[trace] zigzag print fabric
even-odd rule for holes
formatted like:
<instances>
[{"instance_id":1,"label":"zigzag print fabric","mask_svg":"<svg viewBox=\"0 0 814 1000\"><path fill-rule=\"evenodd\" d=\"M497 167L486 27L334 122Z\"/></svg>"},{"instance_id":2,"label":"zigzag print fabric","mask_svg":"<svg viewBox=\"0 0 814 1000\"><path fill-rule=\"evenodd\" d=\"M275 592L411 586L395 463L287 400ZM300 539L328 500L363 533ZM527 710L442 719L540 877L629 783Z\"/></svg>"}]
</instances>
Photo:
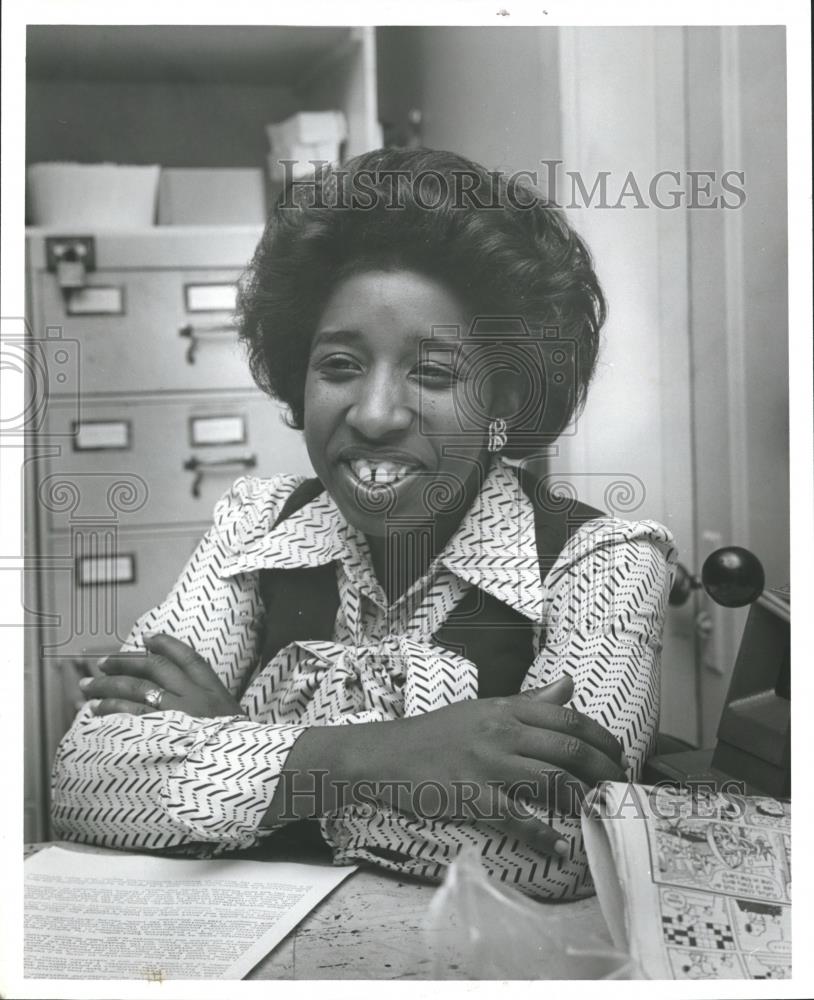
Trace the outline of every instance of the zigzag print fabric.
<instances>
[{"instance_id":1,"label":"zigzag print fabric","mask_svg":"<svg viewBox=\"0 0 814 1000\"><path fill-rule=\"evenodd\" d=\"M58 749L53 771L52 810L55 832L63 838L122 848L172 848L210 854L250 846L273 831L259 827L291 748L307 727L393 720L477 697L478 669L463 657L433 643L432 636L471 587L478 587L519 611L535 626L535 656L522 688L540 687L567 672L575 679L574 707L598 720L622 742L633 781L653 746L658 722L660 640L675 554L671 533L657 522L598 518L582 526L567 543L544 581L540 580L532 506L510 467L498 460L452 538L425 575L391 606L374 572L365 537L346 522L328 494L322 494L274 528L284 502L302 479L290 476L239 479L216 506L214 522L164 602L138 620L123 648L142 649L144 632L164 631L193 646L217 671L248 717L196 719L178 711L94 717L91 704L84 706ZM353 807L319 823L337 864L364 862L437 881L465 843L476 845L489 874L539 898L573 898L593 891L577 820L564 819L535 807L540 818L556 826L571 848L568 858L542 856L486 822L423 820L383 807L372 813ZM335 564L340 602L332 641L292 642L267 663L258 663L263 624L258 575L261 569L328 565Z\"/></svg>"}]
</instances>

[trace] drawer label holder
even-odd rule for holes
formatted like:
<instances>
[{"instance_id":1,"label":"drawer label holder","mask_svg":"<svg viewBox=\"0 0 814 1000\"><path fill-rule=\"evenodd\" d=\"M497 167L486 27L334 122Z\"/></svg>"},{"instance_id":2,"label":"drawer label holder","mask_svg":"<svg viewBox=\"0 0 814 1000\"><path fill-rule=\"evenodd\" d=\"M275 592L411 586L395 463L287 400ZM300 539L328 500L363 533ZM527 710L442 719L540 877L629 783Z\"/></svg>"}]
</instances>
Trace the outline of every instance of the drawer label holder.
<instances>
[{"instance_id":1,"label":"drawer label holder","mask_svg":"<svg viewBox=\"0 0 814 1000\"><path fill-rule=\"evenodd\" d=\"M241 415L209 415L205 416L193 416L189 418L189 424L190 442L192 446L211 446L235 444L245 444L247 438L245 418Z\"/></svg>"},{"instance_id":2,"label":"drawer label holder","mask_svg":"<svg viewBox=\"0 0 814 1000\"><path fill-rule=\"evenodd\" d=\"M78 586L82 587L115 584L128 584L136 582L136 575L135 556L131 554L78 557L76 563L76 581Z\"/></svg>"},{"instance_id":3,"label":"drawer label holder","mask_svg":"<svg viewBox=\"0 0 814 1000\"><path fill-rule=\"evenodd\" d=\"M73 440L73 450L78 452L115 450L117 451L130 450L132 438L130 421L124 420L118 421L92 420L90 421L73 421L71 425Z\"/></svg>"}]
</instances>

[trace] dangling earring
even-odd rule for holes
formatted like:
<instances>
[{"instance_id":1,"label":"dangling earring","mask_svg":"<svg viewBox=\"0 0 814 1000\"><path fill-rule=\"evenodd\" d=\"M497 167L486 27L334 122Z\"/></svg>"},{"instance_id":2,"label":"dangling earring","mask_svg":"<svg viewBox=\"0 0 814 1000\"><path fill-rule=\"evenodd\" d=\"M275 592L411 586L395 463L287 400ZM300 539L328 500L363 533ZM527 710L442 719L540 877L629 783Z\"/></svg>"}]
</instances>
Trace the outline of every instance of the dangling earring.
<instances>
[{"instance_id":1,"label":"dangling earring","mask_svg":"<svg viewBox=\"0 0 814 1000\"><path fill-rule=\"evenodd\" d=\"M487 448L489 452L494 453L500 452L507 442L507 425L505 419L497 417L491 420L488 427L489 433Z\"/></svg>"}]
</instances>

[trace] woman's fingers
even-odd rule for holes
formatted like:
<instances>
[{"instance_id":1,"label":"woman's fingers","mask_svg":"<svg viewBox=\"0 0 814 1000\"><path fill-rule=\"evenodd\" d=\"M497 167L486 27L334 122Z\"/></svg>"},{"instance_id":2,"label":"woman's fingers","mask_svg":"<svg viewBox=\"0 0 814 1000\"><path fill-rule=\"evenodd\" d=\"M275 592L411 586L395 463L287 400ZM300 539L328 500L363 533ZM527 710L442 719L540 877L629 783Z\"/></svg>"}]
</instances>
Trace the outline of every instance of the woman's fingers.
<instances>
[{"instance_id":1,"label":"woman's fingers","mask_svg":"<svg viewBox=\"0 0 814 1000\"><path fill-rule=\"evenodd\" d=\"M102 676L84 679L79 683L86 698L129 703L144 704L147 711L180 711L195 717L210 718L245 715L243 709L204 661L188 646L167 636L161 636L158 640L148 639L149 654L116 654L108 658L101 667ZM161 696L157 699L147 697L158 690ZM101 714L108 714L116 709L110 708ZM204 677L208 683L203 683L198 679Z\"/></svg>"},{"instance_id":2,"label":"woman's fingers","mask_svg":"<svg viewBox=\"0 0 814 1000\"><path fill-rule=\"evenodd\" d=\"M540 770L551 767L569 773L591 787L602 781L626 781L627 777L620 763L599 750L574 733L565 734L553 729L540 729L525 724L520 729L515 740L514 748L516 756L528 758L530 764Z\"/></svg>"},{"instance_id":3,"label":"woman's fingers","mask_svg":"<svg viewBox=\"0 0 814 1000\"><path fill-rule=\"evenodd\" d=\"M474 822L487 822L503 832L507 837L519 840L541 854L566 857L570 852L570 845L557 830L544 821L523 801L505 790L505 786L490 783L488 788L482 786L477 796L461 795L455 788L446 788L447 814L455 821ZM400 785L397 789L390 787L378 798L392 808L418 816L423 816L422 805L429 805L431 819L438 819L437 809L439 804L438 796L430 796L431 804L409 794L409 789ZM528 790L524 787L518 787L517 795L525 795ZM466 783L468 791L472 783Z\"/></svg>"},{"instance_id":4,"label":"woman's fingers","mask_svg":"<svg viewBox=\"0 0 814 1000\"><path fill-rule=\"evenodd\" d=\"M516 838L541 854L563 857L570 853L570 844L556 829L538 818L534 812L520 800L511 798L501 791L498 795L499 818L494 822L510 836Z\"/></svg>"},{"instance_id":5,"label":"woman's fingers","mask_svg":"<svg viewBox=\"0 0 814 1000\"><path fill-rule=\"evenodd\" d=\"M210 665L191 647L172 636L161 633L144 636L145 647L151 652L160 655L180 668L187 677L199 686L213 690L219 690L224 687L217 675Z\"/></svg>"},{"instance_id":6,"label":"woman's fingers","mask_svg":"<svg viewBox=\"0 0 814 1000\"><path fill-rule=\"evenodd\" d=\"M574 689L573 678L564 672L559 678L539 688L528 689L520 693L520 698L533 699L559 705L563 705L572 698Z\"/></svg>"},{"instance_id":7,"label":"woman's fingers","mask_svg":"<svg viewBox=\"0 0 814 1000\"><path fill-rule=\"evenodd\" d=\"M181 669L165 657L139 653L121 653L108 656L100 666L100 670L107 676L122 675L149 681L153 687L157 686L180 696L189 684L189 680Z\"/></svg>"},{"instance_id":8,"label":"woman's fingers","mask_svg":"<svg viewBox=\"0 0 814 1000\"><path fill-rule=\"evenodd\" d=\"M525 757L513 756L507 760L507 773L512 774L513 780L508 789L509 795L520 796L525 800L536 805L555 810L560 816L579 817L581 805L589 795L590 786L566 770Z\"/></svg>"},{"instance_id":9,"label":"woman's fingers","mask_svg":"<svg viewBox=\"0 0 814 1000\"><path fill-rule=\"evenodd\" d=\"M93 714L97 716L120 713L139 715L145 714L155 710L145 704L122 699L103 699L93 708Z\"/></svg>"},{"instance_id":10,"label":"woman's fingers","mask_svg":"<svg viewBox=\"0 0 814 1000\"><path fill-rule=\"evenodd\" d=\"M598 722L575 709L555 704L525 692L523 696L519 696L516 701L515 712L516 718L527 726L542 730L551 730L589 745L612 761L618 768L622 770L623 754L621 745L617 738ZM613 780L626 780L622 778Z\"/></svg>"},{"instance_id":11,"label":"woman's fingers","mask_svg":"<svg viewBox=\"0 0 814 1000\"><path fill-rule=\"evenodd\" d=\"M117 675L92 678L84 678L80 683L80 688L87 699L111 699L146 704L149 710L156 710L148 705L145 699L148 693L156 690L157 686L153 681L124 675ZM168 699L173 699L173 693L162 689L162 697L160 703L160 711L169 708Z\"/></svg>"}]
</instances>

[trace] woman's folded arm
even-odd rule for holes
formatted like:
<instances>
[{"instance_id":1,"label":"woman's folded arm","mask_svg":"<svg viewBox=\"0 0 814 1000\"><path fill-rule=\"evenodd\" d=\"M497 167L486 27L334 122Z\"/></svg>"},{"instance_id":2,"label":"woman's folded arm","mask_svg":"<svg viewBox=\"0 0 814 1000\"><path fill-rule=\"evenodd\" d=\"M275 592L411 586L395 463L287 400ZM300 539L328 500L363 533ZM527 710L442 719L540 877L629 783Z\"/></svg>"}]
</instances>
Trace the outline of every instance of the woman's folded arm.
<instances>
[{"instance_id":1,"label":"woman's folded arm","mask_svg":"<svg viewBox=\"0 0 814 1000\"><path fill-rule=\"evenodd\" d=\"M239 717L196 719L182 712L160 712L138 715L121 713L100 717L93 716L90 703L84 707L58 749L53 768L52 815L55 833L62 838L121 848L165 848L187 843L215 844L219 850L252 846L258 838L261 820L274 791L287 755L304 729L293 726L270 726Z\"/></svg>"},{"instance_id":2,"label":"woman's folded arm","mask_svg":"<svg viewBox=\"0 0 814 1000\"><path fill-rule=\"evenodd\" d=\"M578 820L561 815L563 786L560 770L572 766L569 754L575 742L579 744L581 761L573 766L581 781L624 780L619 743L589 719L561 706L574 692L570 679L565 677L541 690L511 697L468 700L423 714L385 722L310 728L300 739L287 759L284 776L264 821L273 825L284 819L322 817L320 827L339 864L366 861L401 873L438 880L464 844L476 844L488 872L540 898L567 898L592 892Z\"/></svg>"},{"instance_id":3,"label":"woman's folded arm","mask_svg":"<svg viewBox=\"0 0 814 1000\"><path fill-rule=\"evenodd\" d=\"M296 726L265 726L237 717L199 719L180 711L95 716L93 701L83 707L57 750L52 773L52 818L57 836L118 847L160 847L200 840L236 846L250 842L273 792L274 785L287 753L302 729ZM239 551L242 534L273 518L299 479L283 475L270 483L241 478L224 494L215 507L213 525L202 538L165 600L139 618L122 646L124 652L144 653L144 635L162 631L189 645L209 664L221 683L238 699L257 664L262 608L256 573L228 571L232 552Z\"/></svg>"},{"instance_id":4,"label":"woman's folded arm","mask_svg":"<svg viewBox=\"0 0 814 1000\"><path fill-rule=\"evenodd\" d=\"M573 538L548 580L550 600L546 623L546 640L522 685L529 698L544 685L568 674L573 680L572 707L592 719L621 743L626 777L636 781L657 731L661 635L675 553L669 532L653 522L616 522L610 527L605 519ZM570 783L575 792L570 816L525 799L541 828L548 827L568 846L561 855L550 851L550 839L535 849L528 837L507 835L505 824L418 816L381 806L375 813L351 805L343 814L322 820L323 835L334 847L337 862L365 859L406 874L439 879L465 843L476 844L488 873L538 898L573 898L593 892L577 811L581 785ZM573 776L578 765L551 760ZM607 776L615 780L625 780L625 774Z\"/></svg>"},{"instance_id":5,"label":"woman's folded arm","mask_svg":"<svg viewBox=\"0 0 814 1000\"><path fill-rule=\"evenodd\" d=\"M574 536L549 576L550 598L544 645L523 682L523 689L539 687L566 671L574 680L574 707L597 721L619 739L625 755L629 779L637 781L646 758L652 751L658 727L660 688L660 663L664 620L676 553L670 531L655 522L602 519L591 523Z\"/></svg>"}]
</instances>

